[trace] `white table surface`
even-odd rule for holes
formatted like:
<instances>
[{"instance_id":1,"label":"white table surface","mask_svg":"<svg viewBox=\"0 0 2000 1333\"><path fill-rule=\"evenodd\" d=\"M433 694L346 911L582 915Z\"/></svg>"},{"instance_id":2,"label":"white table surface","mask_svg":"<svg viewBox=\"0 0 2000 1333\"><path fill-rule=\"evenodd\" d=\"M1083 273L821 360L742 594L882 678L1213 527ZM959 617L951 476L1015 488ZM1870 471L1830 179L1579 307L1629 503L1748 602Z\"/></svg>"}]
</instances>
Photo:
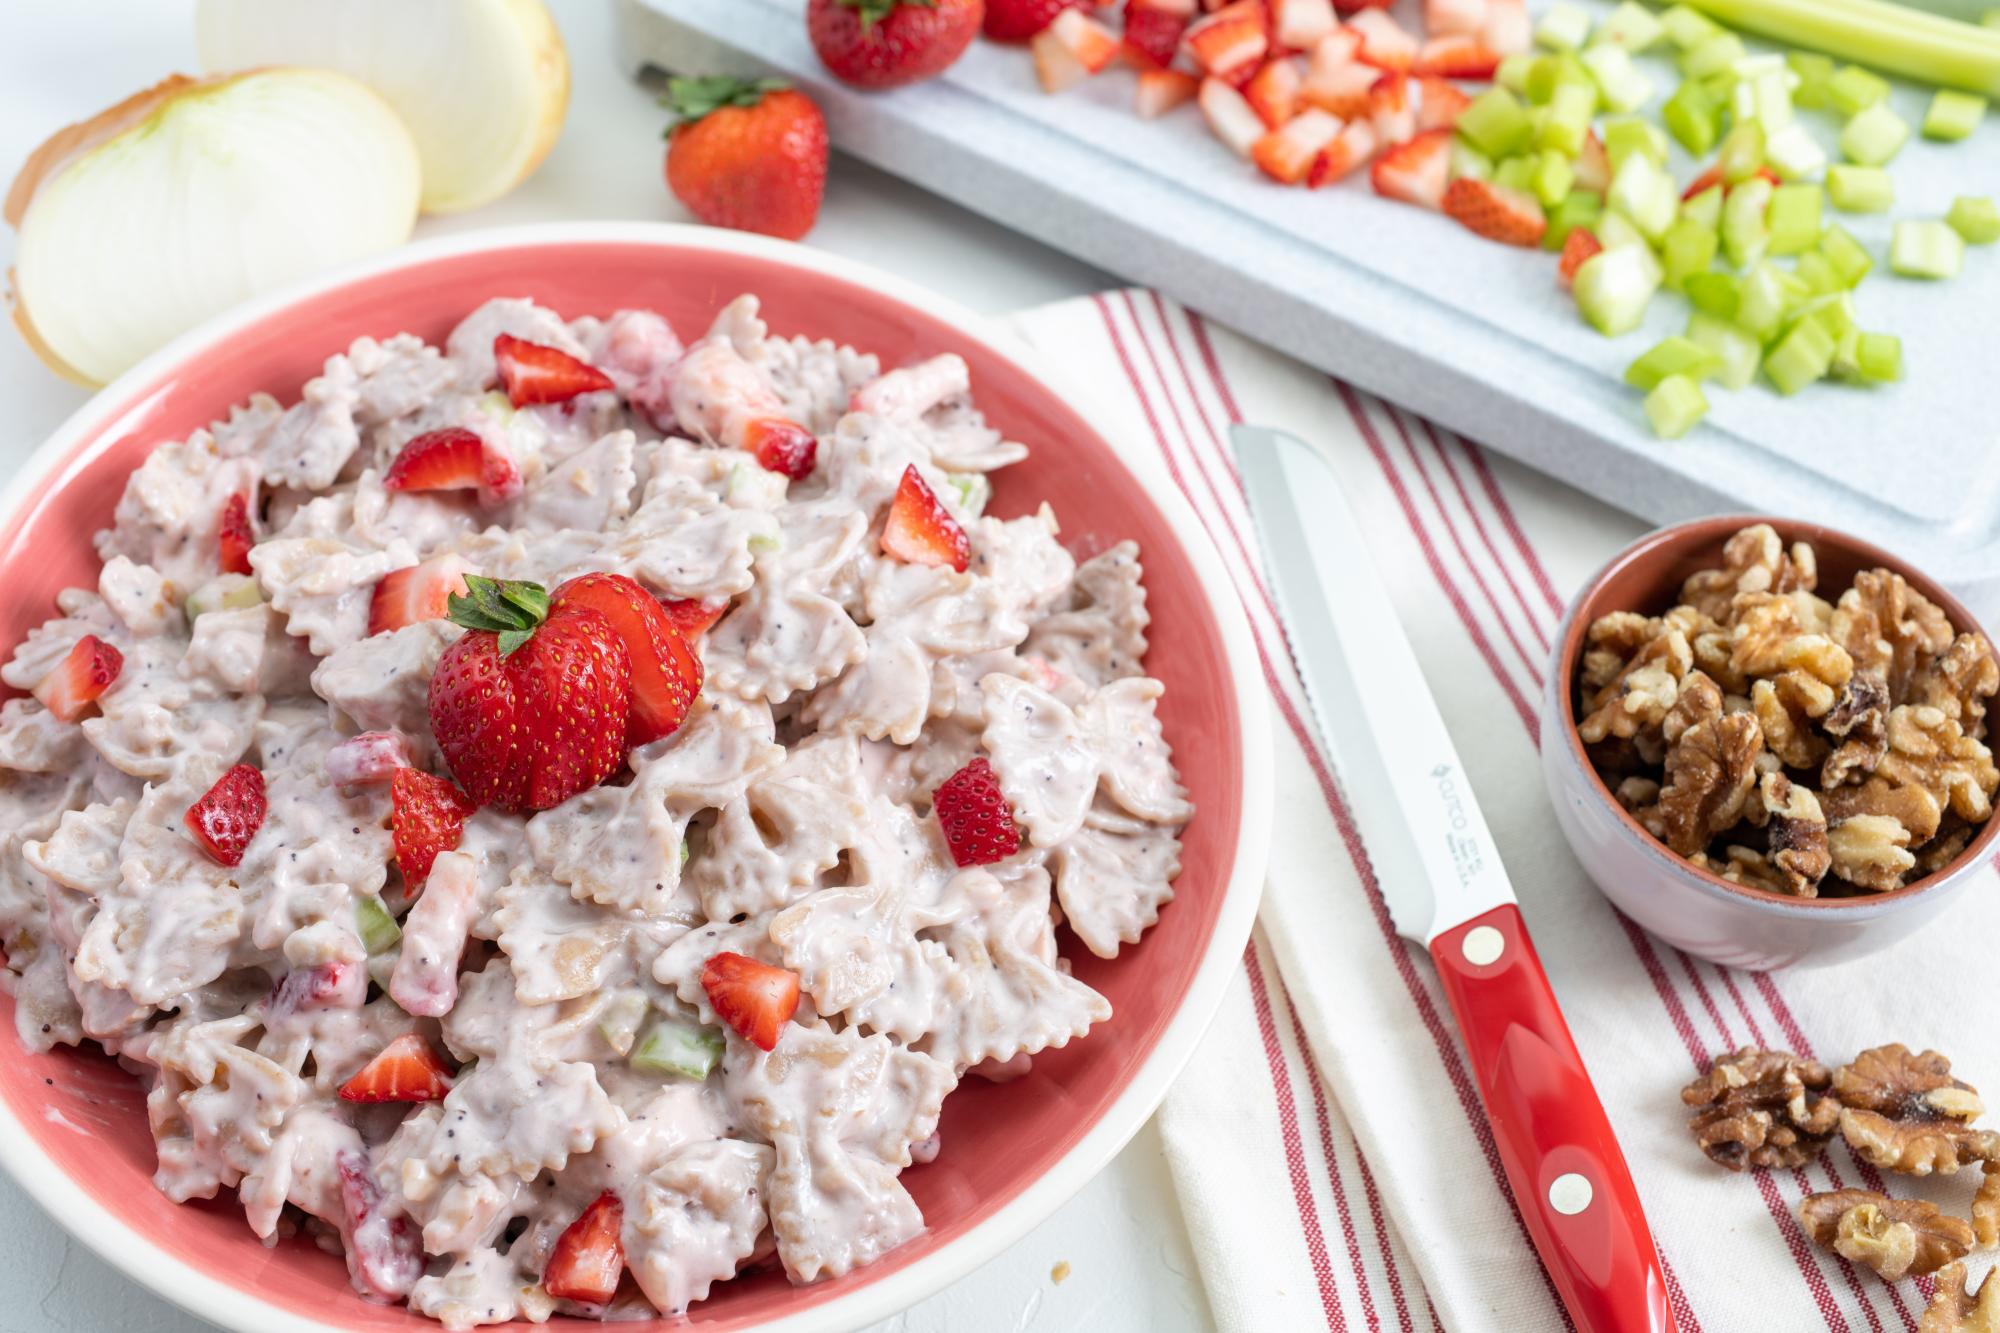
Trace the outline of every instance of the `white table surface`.
<instances>
[{"instance_id":1,"label":"white table surface","mask_svg":"<svg viewBox=\"0 0 2000 1333\"><path fill-rule=\"evenodd\" d=\"M1156 1135L1150 1124L1113 1164L1065 1208L1007 1253L953 1287L878 1327L882 1333L1027 1333L1031 1330L1193 1330L1212 1326ZM0 167L8 179L28 152L53 130L97 111L175 70L195 72L190 0L0 0ZM661 182L663 112L615 69L608 0L552 0L573 65L573 98L564 135L540 171L509 197L474 213L420 223L419 236L515 223L567 219L688 219ZM823 213L809 243L890 269L984 312L998 313L1103 288L1113 279L859 164L835 157ZM0 1333L97 1333L101 1330L194 1333L212 1327L151 1295L61 1232L10 1180L0 1181ZM87 395L44 370L9 327L0 332L0 473L16 467ZM14 234L0 228L0 270L12 261ZM1065 1261L1070 1270L1059 1285L1051 1272Z\"/></svg>"}]
</instances>

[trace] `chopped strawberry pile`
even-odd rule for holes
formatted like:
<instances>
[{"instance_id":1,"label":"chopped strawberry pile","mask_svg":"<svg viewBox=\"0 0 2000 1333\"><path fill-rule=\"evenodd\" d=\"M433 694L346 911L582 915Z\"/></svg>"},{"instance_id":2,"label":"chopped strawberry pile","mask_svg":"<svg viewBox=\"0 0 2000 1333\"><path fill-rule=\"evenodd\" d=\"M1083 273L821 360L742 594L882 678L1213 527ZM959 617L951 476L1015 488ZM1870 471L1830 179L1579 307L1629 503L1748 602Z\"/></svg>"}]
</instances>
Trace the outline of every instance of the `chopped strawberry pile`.
<instances>
[{"instance_id":1,"label":"chopped strawberry pile","mask_svg":"<svg viewBox=\"0 0 2000 1333\"><path fill-rule=\"evenodd\" d=\"M32 693L55 717L65 722L75 722L81 719L95 702L118 679L123 667L123 657L119 649L94 635L84 635L71 649L33 688Z\"/></svg>"},{"instance_id":2,"label":"chopped strawberry pile","mask_svg":"<svg viewBox=\"0 0 2000 1333\"><path fill-rule=\"evenodd\" d=\"M721 952L711 957L704 966L700 981L717 1015L747 1041L766 1051L774 1050L783 1029L798 1008L801 984L796 973L732 952Z\"/></svg>"},{"instance_id":3,"label":"chopped strawberry pile","mask_svg":"<svg viewBox=\"0 0 2000 1333\"><path fill-rule=\"evenodd\" d=\"M963 867L988 864L1008 858L1019 851L1019 833L1014 821L1012 808L1001 790L989 761L977 757L940 784L933 797L933 808L956 865Z\"/></svg>"},{"instance_id":4,"label":"chopped strawberry pile","mask_svg":"<svg viewBox=\"0 0 2000 1333\"><path fill-rule=\"evenodd\" d=\"M407 1033L392 1041L339 1089L342 1100L364 1103L404 1102L425 1102L441 1100L450 1090L451 1080L443 1062L426 1040L416 1033Z\"/></svg>"},{"instance_id":5,"label":"chopped strawberry pile","mask_svg":"<svg viewBox=\"0 0 2000 1333\"><path fill-rule=\"evenodd\" d=\"M225 866L239 866L246 848L264 822L267 811L266 787L261 771L247 764L237 764L225 773L184 815L184 824L194 839L213 860Z\"/></svg>"},{"instance_id":6,"label":"chopped strawberry pile","mask_svg":"<svg viewBox=\"0 0 2000 1333\"><path fill-rule=\"evenodd\" d=\"M900 480L881 539L881 547L889 556L906 563L948 567L963 573L969 564L969 542L966 534L914 467L909 465Z\"/></svg>"},{"instance_id":7,"label":"chopped strawberry pile","mask_svg":"<svg viewBox=\"0 0 2000 1333\"><path fill-rule=\"evenodd\" d=\"M543 1273L542 1287L552 1297L598 1305L609 1303L615 1294L626 1263L620 1238L623 1216L622 1202L614 1192L606 1191L590 1204L558 1237Z\"/></svg>"},{"instance_id":8,"label":"chopped strawberry pile","mask_svg":"<svg viewBox=\"0 0 2000 1333\"><path fill-rule=\"evenodd\" d=\"M391 783L391 824L397 864L413 893L420 889L439 853L457 849L465 822L478 808L450 781L412 766L395 769Z\"/></svg>"}]
</instances>

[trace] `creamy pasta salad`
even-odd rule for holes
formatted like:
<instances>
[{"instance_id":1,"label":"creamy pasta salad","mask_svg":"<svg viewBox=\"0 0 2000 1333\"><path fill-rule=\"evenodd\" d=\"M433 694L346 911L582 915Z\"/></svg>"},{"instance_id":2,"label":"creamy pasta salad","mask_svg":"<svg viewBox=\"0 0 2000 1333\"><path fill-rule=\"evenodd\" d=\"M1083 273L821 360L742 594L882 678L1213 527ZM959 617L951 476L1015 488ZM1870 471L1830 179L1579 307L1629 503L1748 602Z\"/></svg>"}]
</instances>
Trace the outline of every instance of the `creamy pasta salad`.
<instances>
[{"instance_id":1,"label":"creamy pasta salad","mask_svg":"<svg viewBox=\"0 0 2000 1333\"><path fill-rule=\"evenodd\" d=\"M925 1225L899 1173L938 1154L940 1103L968 1073L1003 1080L1112 1014L1057 953L1057 925L1107 959L1138 940L1170 898L1189 806L1154 712L1162 686L1142 673L1148 617L1133 543L1075 560L1048 506L1005 521L984 513L990 473L1025 456L973 407L966 363L952 354L893 370L846 346L771 336L745 296L690 345L651 311L569 321L524 299L489 300L435 348L410 335L355 341L288 407L262 393L140 465L97 541L98 585L68 590L0 671L20 695L0 707L0 970L28 1048L96 1042L145 1084L160 1190L179 1202L233 1189L258 1237L308 1236L344 1256L357 1292L460 1327L561 1313L618 1318L680 1313L737 1273L775 1263L802 1284L872 1263Z\"/></svg>"}]
</instances>

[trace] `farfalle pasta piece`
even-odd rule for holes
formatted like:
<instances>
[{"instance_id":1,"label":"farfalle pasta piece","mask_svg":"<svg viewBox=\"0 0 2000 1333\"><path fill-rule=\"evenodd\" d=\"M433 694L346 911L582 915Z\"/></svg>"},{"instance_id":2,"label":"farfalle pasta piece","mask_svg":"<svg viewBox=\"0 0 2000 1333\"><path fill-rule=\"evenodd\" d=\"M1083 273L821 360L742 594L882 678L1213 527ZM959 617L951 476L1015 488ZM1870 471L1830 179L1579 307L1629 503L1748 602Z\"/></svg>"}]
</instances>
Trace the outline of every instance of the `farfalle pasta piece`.
<instances>
[{"instance_id":1,"label":"farfalle pasta piece","mask_svg":"<svg viewBox=\"0 0 2000 1333\"><path fill-rule=\"evenodd\" d=\"M351 719L357 730L394 730L410 735L426 735L429 729L428 686L444 650L464 632L446 619L420 621L349 643L321 659L311 677L313 692Z\"/></svg>"},{"instance_id":2,"label":"farfalle pasta piece","mask_svg":"<svg viewBox=\"0 0 2000 1333\"><path fill-rule=\"evenodd\" d=\"M983 516L966 524L972 548L967 572L986 581L1005 599L1007 617L1033 622L1047 615L1071 590L1077 569L1075 559L1057 540L1059 528L1051 508L1044 503L1035 513L1005 521Z\"/></svg>"},{"instance_id":3,"label":"farfalle pasta piece","mask_svg":"<svg viewBox=\"0 0 2000 1333\"><path fill-rule=\"evenodd\" d=\"M838 600L828 594L837 576L855 556L868 529L867 516L838 504L787 518L782 547L756 556L756 581L747 595L707 634L703 659L713 686L745 699L760 699L775 703L832 679L867 655L866 638Z\"/></svg>"},{"instance_id":4,"label":"farfalle pasta piece","mask_svg":"<svg viewBox=\"0 0 2000 1333\"><path fill-rule=\"evenodd\" d=\"M624 1250L633 1278L652 1305L667 1317L682 1315L693 1302L705 1299L714 1283L730 1278L755 1251L768 1217L762 1201L775 1156L770 1146L730 1138L685 1144L643 1177L625 1205Z\"/></svg>"},{"instance_id":5,"label":"farfalle pasta piece","mask_svg":"<svg viewBox=\"0 0 2000 1333\"><path fill-rule=\"evenodd\" d=\"M616 527L631 515L638 476L635 467L636 438L632 430L618 430L606 435L583 450L553 464L529 484L513 508L510 521L515 527L539 530L577 530L599 532Z\"/></svg>"},{"instance_id":6,"label":"farfalle pasta piece","mask_svg":"<svg viewBox=\"0 0 2000 1333\"><path fill-rule=\"evenodd\" d=\"M1100 802L1086 815L1083 827L1049 851L1049 860L1066 923L1095 956L1114 959L1122 944L1133 944L1156 922L1161 908L1173 898L1172 882L1180 871L1180 842L1175 832L1126 815Z\"/></svg>"},{"instance_id":7,"label":"farfalle pasta piece","mask_svg":"<svg viewBox=\"0 0 2000 1333\"><path fill-rule=\"evenodd\" d=\"M313 652L322 657L366 637L375 584L391 572L417 564L416 551L400 540L382 549L362 548L339 536L299 536L268 539L251 548L249 560L271 605L286 617L287 632L305 639Z\"/></svg>"},{"instance_id":8,"label":"farfalle pasta piece","mask_svg":"<svg viewBox=\"0 0 2000 1333\"><path fill-rule=\"evenodd\" d=\"M660 943L642 919L574 899L561 886L536 875L530 867L521 867L500 895L494 917L500 949L510 957L518 1000L524 1004L542 1004L590 995L632 975L636 962L635 951L643 946L648 962Z\"/></svg>"},{"instance_id":9,"label":"farfalle pasta piece","mask_svg":"<svg viewBox=\"0 0 2000 1333\"><path fill-rule=\"evenodd\" d=\"M588 349L572 332L567 322L556 312L525 298L494 297L484 302L459 322L447 337L444 349L447 358L457 370L458 382L465 388L476 390L492 387L499 379L493 348L496 338L503 333L533 343L554 348L580 360L588 358Z\"/></svg>"},{"instance_id":10,"label":"farfalle pasta piece","mask_svg":"<svg viewBox=\"0 0 2000 1333\"><path fill-rule=\"evenodd\" d=\"M710 920L728 920L742 914L760 914L787 906L822 873L832 870L845 852L862 840L867 815L858 743L852 735L815 735L790 748L782 761L721 808L706 833L700 855L687 866L686 879Z\"/></svg>"},{"instance_id":11,"label":"farfalle pasta piece","mask_svg":"<svg viewBox=\"0 0 2000 1333\"><path fill-rule=\"evenodd\" d=\"M113 525L95 536L98 555L107 561L120 556L154 569L184 593L208 581L216 572L216 537L225 504L231 496L242 495L251 503L257 499L261 469L255 458L225 455L212 435L198 430L185 441L158 444L128 479L113 515Z\"/></svg>"},{"instance_id":12,"label":"farfalle pasta piece","mask_svg":"<svg viewBox=\"0 0 2000 1333\"><path fill-rule=\"evenodd\" d=\"M92 751L88 741L78 726L55 717L39 701L27 697L11 699L0 707L0 766L15 772L42 773L63 773L75 771Z\"/></svg>"},{"instance_id":13,"label":"farfalle pasta piece","mask_svg":"<svg viewBox=\"0 0 2000 1333\"><path fill-rule=\"evenodd\" d=\"M659 952L652 965L653 978L694 1011L705 1026L721 1023L700 980L705 963L720 952L737 953L774 966L783 966L782 950L772 939L770 929L774 914L766 914L737 921L711 921L688 930Z\"/></svg>"},{"instance_id":14,"label":"farfalle pasta piece","mask_svg":"<svg viewBox=\"0 0 2000 1333\"><path fill-rule=\"evenodd\" d=\"M95 635L115 644L125 641L118 619L95 590L70 587L57 594L59 616L29 630L0 669L0 681L18 690L31 690L85 635Z\"/></svg>"},{"instance_id":15,"label":"farfalle pasta piece","mask_svg":"<svg viewBox=\"0 0 2000 1333\"><path fill-rule=\"evenodd\" d=\"M1020 651L1043 660L1059 675L1078 681L1083 690L1094 689L1116 679L1141 674L1150 622L1137 543L1126 540L1079 564L1067 593L1048 614L1034 624Z\"/></svg>"},{"instance_id":16,"label":"farfalle pasta piece","mask_svg":"<svg viewBox=\"0 0 2000 1333\"><path fill-rule=\"evenodd\" d=\"M1175 774L1153 707L1164 687L1147 677L1121 678L1092 693L1074 709L1032 683L997 674L981 683L986 696L983 742L1015 815L1037 845L1053 848L1082 828L1100 786L1121 809L1159 825L1183 823L1193 813Z\"/></svg>"},{"instance_id":17,"label":"farfalle pasta piece","mask_svg":"<svg viewBox=\"0 0 2000 1333\"><path fill-rule=\"evenodd\" d=\"M665 597L694 599L729 598L752 588L753 562L757 551L780 540L779 520L765 510L731 506L689 479L670 473L653 477L639 506L608 538L590 534L598 549L591 566L626 573Z\"/></svg>"},{"instance_id":18,"label":"farfalle pasta piece","mask_svg":"<svg viewBox=\"0 0 2000 1333\"><path fill-rule=\"evenodd\" d=\"M185 677L180 669L188 644L176 638L162 636L137 639L126 652L118 677L97 701L98 714L78 723L96 751L120 771L152 782L181 777L191 796L200 794L247 748L266 703L260 695L229 693L205 679Z\"/></svg>"}]
</instances>

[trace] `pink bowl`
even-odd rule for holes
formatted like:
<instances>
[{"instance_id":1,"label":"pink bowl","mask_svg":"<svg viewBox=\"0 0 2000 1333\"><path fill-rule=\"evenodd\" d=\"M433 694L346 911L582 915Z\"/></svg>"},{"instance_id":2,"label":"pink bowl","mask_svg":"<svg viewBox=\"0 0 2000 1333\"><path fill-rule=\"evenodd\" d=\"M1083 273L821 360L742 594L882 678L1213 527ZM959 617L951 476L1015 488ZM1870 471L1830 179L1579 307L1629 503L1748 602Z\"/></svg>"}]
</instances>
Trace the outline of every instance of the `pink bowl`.
<instances>
[{"instance_id":1,"label":"pink bowl","mask_svg":"<svg viewBox=\"0 0 2000 1333\"><path fill-rule=\"evenodd\" d=\"M50 614L59 588L96 582L90 535L107 521L128 474L156 442L183 437L259 388L287 398L354 337L411 331L438 342L458 318L489 295L526 295L570 316L639 306L657 309L686 334L741 291L758 293L774 331L846 341L893 364L951 350L968 359L981 408L1010 436L1035 446L1029 460L998 478L994 506L1003 516L1028 511L1045 496L1058 504L1066 539L1084 555L1126 536L1139 541L1158 636L1147 667L1168 686L1160 714L1200 813L1188 831L1176 899L1142 943L1111 963L1070 948L1076 975L1111 999L1116 1016L1069 1049L1038 1056L1031 1076L1005 1086L972 1081L946 1103L939 1160L904 1175L930 1229L880 1263L839 1280L796 1289L772 1273L726 1285L686 1321L711 1329L848 1329L902 1309L1000 1252L1082 1186L1151 1114L1211 1018L1250 930L1261 885L1270 800L1269 737L1247 630L1222 567L1191 512L1143 455L1121 453L1054 370L974 316L886 275L803 248L714 230L657 225L585 224L486 232L427 243L256 302L186 335L103 390L46 444L0 498L0 572L11 592L0 612L0 642L10 646ZM267 1249L250 1234L233 1199L177 1207L152 1188L153 1149L137 1084L100 1055L63 1051L36 1057L12 1050L0 1064L0 1162L73 1234L160 1294L213 1321L243 1330L436 1328L428 1319L360 1301L338 1260L296 1240Z\"/></svg>"}]
</instances>

